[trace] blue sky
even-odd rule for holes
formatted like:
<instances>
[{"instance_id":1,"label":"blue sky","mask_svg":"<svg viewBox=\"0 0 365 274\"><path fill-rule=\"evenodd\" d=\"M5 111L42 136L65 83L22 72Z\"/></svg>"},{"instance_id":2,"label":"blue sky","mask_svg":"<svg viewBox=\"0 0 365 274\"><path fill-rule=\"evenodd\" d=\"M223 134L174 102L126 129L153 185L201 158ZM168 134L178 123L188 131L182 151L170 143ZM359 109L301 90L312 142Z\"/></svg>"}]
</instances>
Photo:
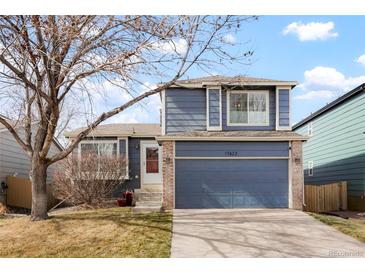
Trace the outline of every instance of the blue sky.
<instances>
[{"instance_id":1,"label":"blue sky","mask_svg":"<svg viewBox=\"0 0 365 274\"><path fill-rule=\"evenodd\" d=\"M287 80L296 80L301 84L292 91L292 122L295 123L359 84L365 82L365 38L363 34L365 29L365 17L357 16L263 16L257 21L243 25L239 33L232 33L230 38L237 45L249 41L247 48L254 50L253 63L245 68L233 65L226 69L219 70L219 74L232 75L241 74L272 79ZM106 123L117 122L159 122L159 100L157 96L144 102L145 108L136 106L117 116L110 119ZM197 71L191 71L188 77L203 76Z\"/></svg>"}]
</instances>

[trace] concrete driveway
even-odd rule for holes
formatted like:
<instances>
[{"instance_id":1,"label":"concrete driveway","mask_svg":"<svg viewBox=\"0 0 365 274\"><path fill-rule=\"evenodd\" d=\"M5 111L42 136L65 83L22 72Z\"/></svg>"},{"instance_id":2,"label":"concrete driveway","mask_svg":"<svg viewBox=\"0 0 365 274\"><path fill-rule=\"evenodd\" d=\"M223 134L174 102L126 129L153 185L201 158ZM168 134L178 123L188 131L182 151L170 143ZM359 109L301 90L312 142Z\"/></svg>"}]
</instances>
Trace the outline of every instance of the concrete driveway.
<instances>
[{"instance_id":1,"label":"concrete driveway","mask_svg":"<svg viewBox=\"0 0 365 274\"><path fill-rule=\"evenodd\" d=\"M358 241L320 222L303 212L289 209L216 209L197 210L174 210L171 257L249 257L365 257L365 244Z\"/></svg>"}]
</instances>

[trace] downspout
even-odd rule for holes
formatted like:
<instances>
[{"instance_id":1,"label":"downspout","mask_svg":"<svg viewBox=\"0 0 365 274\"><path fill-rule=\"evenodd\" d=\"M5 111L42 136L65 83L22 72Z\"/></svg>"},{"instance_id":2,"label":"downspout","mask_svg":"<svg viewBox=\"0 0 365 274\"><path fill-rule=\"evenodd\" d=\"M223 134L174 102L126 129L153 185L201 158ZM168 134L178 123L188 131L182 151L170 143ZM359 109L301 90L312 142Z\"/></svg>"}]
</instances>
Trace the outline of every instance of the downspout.
<instances>
[{"instance_id":1,"label":"downspout","mask_svg":"<svg viewBox=\"0 0 365 274\"><path fill-rule=\"evenodd\" d=\"M306 207L307 206L305 202L305 189L304 174L304 169L303 154L303 145L302 148L301 163L303 172L302 173L303 178L302 191L303 194L302 195L303 199L302 197L302 203L303 207ZM302 143L304 143L303 141Z\"/></svg>"}]
</instances>

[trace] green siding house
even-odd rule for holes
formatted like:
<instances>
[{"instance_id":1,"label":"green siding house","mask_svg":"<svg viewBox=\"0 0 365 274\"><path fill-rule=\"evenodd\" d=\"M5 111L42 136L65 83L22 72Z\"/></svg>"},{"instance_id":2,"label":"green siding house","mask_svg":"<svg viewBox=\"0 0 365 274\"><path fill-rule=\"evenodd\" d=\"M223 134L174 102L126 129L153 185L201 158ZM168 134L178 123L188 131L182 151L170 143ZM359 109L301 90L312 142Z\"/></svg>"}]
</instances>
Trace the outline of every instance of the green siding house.
<instances>
[{"instance_id":1,"label":"green siding house","mask_svg":"<svg viewBox=\"0 0 365 274\"><path fill-rule=\"evenodd\" d=\"M348 198L349 208L355 210L365 210L365 84L362 84L319 110L295 125L293 126L293 130L300 134L310 136L309 140L303 144L303 152L304 176L305 184L324 184L339 181L348 181Z\"/></svg>"}]
</instances>

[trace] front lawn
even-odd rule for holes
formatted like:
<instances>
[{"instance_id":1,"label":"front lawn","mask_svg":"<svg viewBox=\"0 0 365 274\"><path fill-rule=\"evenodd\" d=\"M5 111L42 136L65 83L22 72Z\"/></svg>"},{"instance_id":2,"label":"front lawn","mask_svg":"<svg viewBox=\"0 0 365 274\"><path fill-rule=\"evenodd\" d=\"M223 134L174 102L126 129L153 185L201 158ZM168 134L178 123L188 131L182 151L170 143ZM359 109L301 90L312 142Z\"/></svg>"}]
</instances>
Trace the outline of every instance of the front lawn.
<instances>
[{"instance_id":1,"label":"front lawn","mask_svg":"<svg viewBox=\"0 0 365 274\"><path fill-rule=\"evenodd\" d=\"M61 213L51 216L49 220L36 222L30 222L28 217L5 219L0 217L0 257L148 257L170 257L172 218L171 213L136 213L127 208L109 208L107 209L89 210L67 213Z\"/></svg>"},{"instance_id":2,"label":"front lawn","mask_svg":"<svg viewBox=\"0 0 365 274\"><path fill-rule=\"evenodd\" d=\"M319 214L313 213L309 213L310 215L324 223L333 227L340 231L361 241L365 243L365 220L363 219L352 219L354 218L344 219L339 217Z\"/></svg>"}]
</instances>

